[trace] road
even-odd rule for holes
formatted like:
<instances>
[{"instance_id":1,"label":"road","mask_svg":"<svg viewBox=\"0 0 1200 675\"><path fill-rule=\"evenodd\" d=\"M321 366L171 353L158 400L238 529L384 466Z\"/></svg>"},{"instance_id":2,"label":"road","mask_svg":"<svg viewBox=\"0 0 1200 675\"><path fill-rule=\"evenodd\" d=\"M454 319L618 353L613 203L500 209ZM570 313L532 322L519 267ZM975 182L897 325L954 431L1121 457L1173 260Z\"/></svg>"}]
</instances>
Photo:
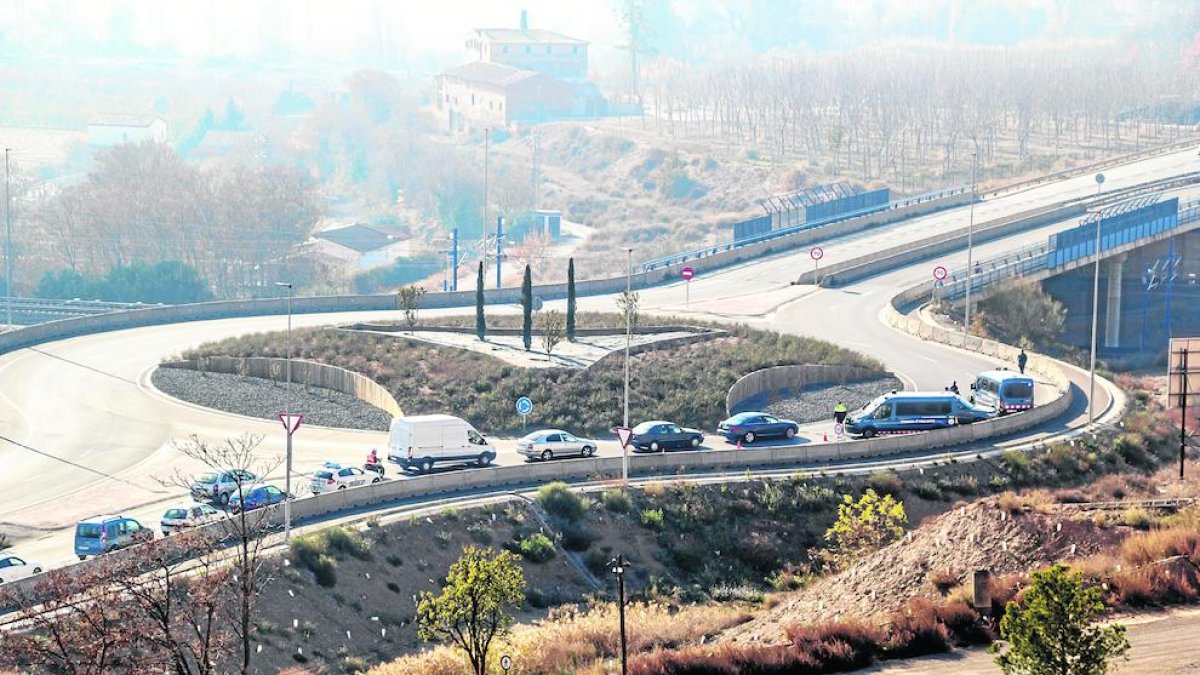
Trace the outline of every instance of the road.
<instances>
[{"instance_id":1,"label":"road","mask_svg":"<svg viewBox=\"0 0 1200 675\"><path fill-rule=\"evenodd\" d=\"M1169 675L1200 672L1200 642L1194 638L1200 631L1200 610L1189 609L1139 615L1120 619L1127 627L1127 636L1131 645L1128 662L1117 662L1116 674L1157 675ZM943 655L883 663L858 672L891 675L944 674L949 675L995 675L1001 672L994 662L992 655L981 649L959 650Z\"/></svg>"},{"instance_id":2,"label":"road","mask_svg":"<svg viewBox=\"0 0 1200 675\"><path fill-rule=\"evenodd\" d=\"M61 529L83 516L121 510L152 523L179 491L159 484L177 473L189 474L198 469L182 459L171 443L192 434L215 440L245 432L263 434L263 452L281 456L284 438L278 422L238 417L185 404L156 393L148 384L150 371L162 360L206 341L283 328L283 317L254 317L158 326L73 338L0 356L0 435L22 445L1 444L0 521L29 543L46 563L69 559L69 533ZM999 365L985 357L924 342L886 328L877 317L892 294L926 278L936 261L928 261L834 290L790 284L810 261L802 252L722 270L692 281L690 306L685 306L681 283L642 292L645 311L738 322L829 340L879 357L911 388L940 390L951 381L968 382L975 373ZM386 445L382 433L305 428L296 436L296 469L311 469L324 459L357 460L369 447ZM966 210L958 209L823 243L829 260L963 223ZM1004 196L977 207L977 222L1094 192L1089 176ZM1193 150L1105 171L1113 187L1190 170L1195 162ZM293 317L295 327L396 319L395 312L361 312ZM980 257L1017 247L1055 229L1046 228L978 247ZM613 310L612 297L581 298L580 310ZM1080 423L1079 415L1040 431L1044 433ZM521 461L513 454L501 454L502 463ZM614 444L605 444L601 454L617 452ZM469 314L472 308L446 311ZM561 300L547 305L562 308ZM488 311L516 311L510 307Z\"/></svg>"}]
</instances>

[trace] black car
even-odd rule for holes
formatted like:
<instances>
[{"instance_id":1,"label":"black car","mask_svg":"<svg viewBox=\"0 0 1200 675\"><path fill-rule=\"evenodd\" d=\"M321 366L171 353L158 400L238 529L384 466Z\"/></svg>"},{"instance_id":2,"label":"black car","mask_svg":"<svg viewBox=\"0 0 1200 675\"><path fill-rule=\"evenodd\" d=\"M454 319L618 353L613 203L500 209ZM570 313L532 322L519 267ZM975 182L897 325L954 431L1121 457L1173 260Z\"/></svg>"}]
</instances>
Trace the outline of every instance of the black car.
<instances>
[{"instance_id":1,"label":"black car","mask_svg":"<svg viewBox=\"0 0 1200 675\"><path fill-rule=\"evenodd\" d=\"M700 447L704 440L704 434L698 430L682 428L672 423L664 421L651 421L641 423L632 429L632 437L629 443L634 451L645 451L656 452L669 449L695 449Z\"/></svg>"}]
</instances>

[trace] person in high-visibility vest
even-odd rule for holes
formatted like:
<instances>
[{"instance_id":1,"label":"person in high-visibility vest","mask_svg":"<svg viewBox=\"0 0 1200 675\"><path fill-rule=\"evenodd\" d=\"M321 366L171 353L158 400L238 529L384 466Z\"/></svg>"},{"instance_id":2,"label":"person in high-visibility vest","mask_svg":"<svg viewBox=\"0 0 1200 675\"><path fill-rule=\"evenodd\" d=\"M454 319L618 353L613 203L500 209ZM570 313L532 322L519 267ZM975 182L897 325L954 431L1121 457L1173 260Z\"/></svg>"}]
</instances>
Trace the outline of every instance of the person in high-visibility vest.
<instances>
[{"instance_id":1,"label":"person in high-visibility vest","mask_svg":"<svg viewBox=\"0 0 1200 675\"><path fill-rule=\"evenodd\" d=\"M848 410L845 404L839 400L834 408L834 419L837 424L843 424L847 415Z\"/></svg>"}]
</instances>

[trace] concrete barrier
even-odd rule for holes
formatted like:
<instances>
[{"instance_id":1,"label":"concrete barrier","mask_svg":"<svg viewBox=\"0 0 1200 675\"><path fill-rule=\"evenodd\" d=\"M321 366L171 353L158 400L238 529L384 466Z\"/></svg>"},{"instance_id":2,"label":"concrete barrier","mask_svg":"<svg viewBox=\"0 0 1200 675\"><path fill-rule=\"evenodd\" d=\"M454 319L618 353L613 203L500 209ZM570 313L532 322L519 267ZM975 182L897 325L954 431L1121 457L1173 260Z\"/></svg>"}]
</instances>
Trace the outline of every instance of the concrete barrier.
<instances>
[{"instance_id":1,"label":"concrete barrier","mask_svg":"<svg viewBox=\"0 0 1200 675\"><path fill-rule=\"evenodd\" d=\"M396 417L403 416L403 411L390 392L369 377L338 367L300 359L291 359L292 379L294 383L331 389L357 398ZM245 375L270 380L282 381L286 379L287 359L256 357L242 358L218 356L192 360L163 363L160 367Z\"/></svg>"},{"instance_id":2,"label":"concrete barrier","mask_svg":"<svg viewBox=\"0 0 1200 675\"><path fill-rule=\"evenodd\" d=\"M864 367L832 365L791 365L766 368L746 374L737 380L731 387L726 398L726 406L727 414L734 414L740 404L753 397L765 393L770 397L774 397L784 390L797 391L809 386L823 384L840 384L892 376L889 372Z\"/></svg>"}]
</instances>

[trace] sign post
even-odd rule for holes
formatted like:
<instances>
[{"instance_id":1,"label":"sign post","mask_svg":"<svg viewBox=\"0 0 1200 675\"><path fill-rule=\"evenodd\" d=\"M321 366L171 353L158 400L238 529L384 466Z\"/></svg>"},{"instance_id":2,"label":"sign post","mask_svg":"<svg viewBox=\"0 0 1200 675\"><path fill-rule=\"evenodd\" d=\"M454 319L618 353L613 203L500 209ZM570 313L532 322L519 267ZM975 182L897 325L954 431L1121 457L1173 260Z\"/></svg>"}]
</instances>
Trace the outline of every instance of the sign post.
<instances>
[{"instance_id":1,"label":"sign post","mask_svg":"<svg viewBox=\"0 0 1200 675\"><path fill-rule=\"evenodd\" d=\"M523 426L527 426L527 416L533 411L533 402L526 396L522 396L517 399L515 407L517 412L522 416Z\"/></svg>"},{"instance_id":2,"label":"sign post","mask_svg":"<svg viewBox=\"0 0 1200 675\"><path fill-rule=\"evenodd\" d=\"M814 246L810 251L810 256L814 263L814 284L819 284L818 272L819 270L819 261L823 258L824 254L823 249L819 246Z\"/></svg>"},{"instance_id":3,"label":"sign post","mask_svg":"<svg viewBox=\"0 0 1200 675\"><path fill-rule=\"evenodd\" d=\"M935 304L936 300L937 289L942 287L948 275L948 270L943 266L939 265L934 267L933 271L934 285L931 291L931 306ZM968 277L968 284L969 280L969 274Z\"/></svg>"},{"instance_id":4,"label":"sign post","mask_svg":"<svg viewBox=\"0 0 1200 675\"><path fill-rule=\"evenodd\" d=\"M632 429L627 427L616 427L614 430L623 449L628 447L629 444L632 437Z\"/></svg>"},{"instance_id":5,"label":"sign post","mask_svg":"<svg viewBox=\"0 0 1200 675\"><path fill-rule=\"evenodd\" d=\"M1200 401L1200 338L1170 338L1168 356L1168 413L1178 408L1180 412L1179 479L1184 480L1186 448L1191 435L1188 431L1188 409L1195 410Z\"/></svg>"},{"instance_id":6,"label":"sign post","mask_svg":"<svg viewBox=\"0 0 1200 675\"><path fill-rule=\"evenodd\" d=\"M685 306L690 306L690 282L694 276L694 271L691 266L681 268L681 276L685 281Z\"/></svg>"},{"instance_id":7,"label":"sign post","mask_svg":"<svg viewBox=\"0 0 1200 675\"><path fill-rule=\"evenodd\" d=\"M510 656L506 654L501 657L500 661L500 665L503 670L506 674L509 672L512 667L512 660Z\"/></svg>"}]
</instances>

